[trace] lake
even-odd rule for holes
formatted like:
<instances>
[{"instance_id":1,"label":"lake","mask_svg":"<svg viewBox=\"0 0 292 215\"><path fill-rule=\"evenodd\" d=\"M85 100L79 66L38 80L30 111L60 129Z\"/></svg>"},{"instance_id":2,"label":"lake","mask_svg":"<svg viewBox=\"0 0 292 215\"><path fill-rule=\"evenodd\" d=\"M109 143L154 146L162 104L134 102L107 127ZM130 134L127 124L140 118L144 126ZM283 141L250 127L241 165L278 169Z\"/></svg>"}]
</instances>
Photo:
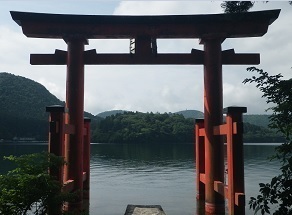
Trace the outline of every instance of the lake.
<instances>
[{"instance_id":1,"label":"lake","mask_svg":"<svg viewBox=\"0 0 292 215\"><path fill-rule=\"evenodd\" d=\"M161 205L167 215L192 215L196 214L196 190L195 183L196 175L194 157L194 146L191 144L161 144L157 145L151 144L91 144L91 169L90 214L107 215L120 215L124 213L128 204L156 204ZM245 174L246 202L248 203L250 196L257 196L259 182L269 182L270 178L278 173L280 164L276 161L269 161L266 159L274 153L275 144L245 144L244 148L245 166ZM0 158L6 155L18 155L43 151L48 149L46 144L6 144L0 143ZM0 175L12 168L9 162L0 159ZM247 207L246 214L254 214Z\"/></svg>"}]
</instances>

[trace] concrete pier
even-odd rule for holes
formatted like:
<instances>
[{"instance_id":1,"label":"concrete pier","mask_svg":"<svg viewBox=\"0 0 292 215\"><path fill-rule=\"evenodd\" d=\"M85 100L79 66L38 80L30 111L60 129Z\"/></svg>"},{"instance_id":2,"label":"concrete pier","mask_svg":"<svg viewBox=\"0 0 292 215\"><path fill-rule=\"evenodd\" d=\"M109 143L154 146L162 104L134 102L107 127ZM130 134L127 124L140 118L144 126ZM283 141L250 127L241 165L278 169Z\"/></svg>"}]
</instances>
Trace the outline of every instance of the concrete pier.
<instances>
[{"instance_id":1,"label":"concrete pier","mask_svg":"<svg viewBox=\"0 0 292 215\"><path fill-rule=\"evenodd\" d=\"M128 205L126 211L124 215L166 215L163 210L161 206L159 205Z\"/></svg>"}]
</instances>

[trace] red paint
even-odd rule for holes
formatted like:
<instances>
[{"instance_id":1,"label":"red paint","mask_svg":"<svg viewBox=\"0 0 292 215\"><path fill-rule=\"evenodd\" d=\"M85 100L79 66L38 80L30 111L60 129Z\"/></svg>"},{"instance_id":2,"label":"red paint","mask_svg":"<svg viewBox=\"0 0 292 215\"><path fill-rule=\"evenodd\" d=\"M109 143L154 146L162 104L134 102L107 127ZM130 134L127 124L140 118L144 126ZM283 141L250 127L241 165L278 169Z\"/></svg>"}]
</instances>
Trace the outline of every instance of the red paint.
<instances>
[{"instance_id":1,"label":"red paint","mask_svg":"<svg viewBox=\"0 0 292 215\"><path fill-rule=\"evenodd\" d=\"M85 199L89 199L90 185L90 120L91 119L87 118L85 119L84 120L84 127L85 133L84 133L83 152L83 172L86 172L86 179L83 184L84 195L83 198Z\"/></svg>"},{"instance_id":2,"label":"red paint","mask_svg":"<svg viewBox=\"0 0 292 215\"><path fill-rule=\"evenodd\" d=\"M204 125L202 120L196 121L196 147L197 181L197 193L198 191L197 199L204 200L201 194L201 191L204 183L206 187L205 190L206 196L209 194L209 201L205 200L205 210L207 215L222 214L225 206L217 203L217 196L228 199L228 214L233 215L244 215L245 213L244 177L244 168L243 145L243 132L242 113L246 112L246 107L228 107L227 110L226 124L215 126L213 126L213 136L219 137L223 135L227 135L227 152L228 184L224 184L224 180L214 180L213 184L210 183L210 173L212 177L216 174L205 169L205 173L203 176L200 165L204 162L204 158L200 152L203 149L199 147L203 144L199 138L204 136L207 137L207 132L205 127L205 132L199 132L199 129L203 129ZM211 164L218 167L220 164L214 164L210 158L205 157L206 168L211 168ZM205 147L205 156L210 155ZM205 144L209 144L207 138L205 138ZM214 202L210 202L211 197L214 197ZM213 192L217 195L212 196ZM224 159L221 164L224 165ZM210 185L210 187L206 186Z\"/></svg>"},{"instance_id":3,"label":"red paint","mask_svg":"<svg viewBox=\"0 0 292 215\"><path fill-rule=\"evenodd\" d=\"M61 106L50 106L46 108L46 112L50 112L49 119L50 127L49 136L49 140L48 149L49 153L55 154L57 156L64 156L65 149L64 144L64 134L65 136L64 129L64 125L65 119L64 115L65 111L65 108ZM50 169L50 174L57 178L57 180L61 183L63 183L64 169L64 167L62 167L56 172Z\"/></svg>"},{"instance_id":4,"label":"red paint","mask_svg":"<svg viewBox=\"0 0 292 215\"><path fill-rule=\"evenodd\" d=\"M236 202L241 202L236 200L236 194L240 193L244 194L244 168L243 145L243 134L242 113L246 113L246 108L240 108L236 107L234 108L230 108L227 110L226 123L228 127L227 140L227 153L228 175L228 210L230 215L245 215L245 205L236 205ZM237 130L235 135L234 132L235 122L236 123Z\"/></svg>"},{"instance_id":5,"label":"red paint","mask_svg":"<svg viewBox=\"0 0 292 215\"><path fill-rule=\"evenodd\" d=\"M200 174L205 174L205 155L204 138L203 136L199 136L199 129L205 128L204 127L204 120L202 119L196 119L195 129L196 135L196 141L195 139L196 147L196 171L197 177L196 181L197 193L197 200L205 200L205 184L201 182L200 178Z\"/></svg>"},{"instance_id":6,"label":"red paint","mask_svg":"<svg viewBox=\"0 0 292 215\"><path fill-rule=\"evenodd\" d=\"M82 35L86 35L88 39L112 39L121 38L128 39L146 35L155 38L200 38L204 35L209 35L218 34L225 35L231 38L254 37L260 37L266 33L270 24L272 24L279 16L280 10L271 10L267 11L262 11L245 13L240 15L231 13L227 14L190 15L142 16L130 16L86 15L56 14L35 13L11 11L11 16L22 28L23 32L27 37L48 38L62 38L66 35L77 33Z\"/></svg>"},{"instance_id":7,"label":"red paint","mask_svg":"<svg viewBox=\"0 0 292 215\"><path fill-rule=\"evenodd\" d=\"M68 165L67 180L74 180L74 191L83 191L83 149L84 121L83 117L84 113L84 57L83 59L84 51L84 46L87 41L83 37L77 36L73 36L65 39L68 47L67 58L67 70L66 93L66 106L68 109L68 124L75 126L75 133L70 135L68 138L67 146L68 156ZM74 204L69 204L69 211L71 206L73 210L74 208L81 209L82 207L83 192L78 192L78 198Z\"/></svg>"},{"instance_id":8,"label":"red paint","mask_svg":"<svg viewBox=\"0 0 292 215\"><path fill-rule=\"evenodd\" d=\"M64 115L65 111L65 108L61 106L49 106L51 107L46 107L46 112L50 112L49 118L50 128L49 133L49 137L48 152L54 154L54 155L64 157L65 148L64 141L65 134L64 131L64 125L65 119ZM50 169L49 170L50 175L56 178L56 180L60 182L60 184L63 184L64 170L64 166L61 166L58 170ZM62 205L55 205L54 207L56 208L54 210L55 212L57 207L61 215Z\"/></svg>"},{"instance_id":9,"label":"red paint","mask_svg":"<svg viewBox=\"0 0 292 215\"><path fill-rule=\"evenodd\" d=\"M205 145L205 199L206 203L205 206L206 210L218 214L225 214L225 202L223 197L214 191L214 181L224 181L224 147L222 139L220 136L214 136L213 131L213 127L222 124L223 114L223 101L222 78L221 44L222 40L221 38L214 38L210 39L203 39L202 42L204 45L204 107Z\"/></svg>"}]
</instances>

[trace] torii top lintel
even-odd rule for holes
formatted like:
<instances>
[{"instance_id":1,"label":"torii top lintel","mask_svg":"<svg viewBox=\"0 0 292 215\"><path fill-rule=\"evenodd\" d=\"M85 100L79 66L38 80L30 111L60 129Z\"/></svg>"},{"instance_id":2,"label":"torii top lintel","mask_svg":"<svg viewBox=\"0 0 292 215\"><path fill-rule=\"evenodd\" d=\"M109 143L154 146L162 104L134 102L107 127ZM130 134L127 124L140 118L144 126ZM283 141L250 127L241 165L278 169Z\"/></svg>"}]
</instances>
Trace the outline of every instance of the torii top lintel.
<instances>
[{"instance_id":1,"label":"torii top lintel","mask_svg":"<svg viewBox=\"0 0 292 215\"><path fill-rule=\"evenodd\" d=\"M224 38L253 37L263 36L267 32L268 26L278 18L280 10L263 11L233 14L220 14L198 15L174 15L152 16L126 16L104 15L83 15L53 14L22 12L11 11L11 16L22 28L23 32L27 37L46 38L63 38L67 36L76 34L84 36L86 39L111 38L133 38L145 35L155 38L202 38L210 36L208 35L220 36Z\"/></svg>"},{"instance_id":2,"label":"torii top lintel","mask_svg":"<svg viewBox=\"0 0 292 215\"><path fill-rule=\"evenodd\" d=\"M11 16L22 28L23 32L27 37L64 39L67 42L75 38L82 39L85 45L88 39L121 38L130 39L135 38L134 56L131 52L127 54L104 54L98 53L94 50L88 50L84 52L84 64L92 64L96 65L109 64L175 64L194 65L204 64L204 51L192 49L191 53L157 53L156 38L201 38L203 43L207 39L215 39L221 42L227 38L252 37L258 37L262 36L267 32L269 25L275 21L279 16L280 10L265 11L231 14L187 15L140 16L122 16L100 15L84 15L52 14L21 12L11 11ZM226 50L222 52L222 64L245 65L252 65L259 64L260 60L259 54L237 54L232 50ZM34 65L67 65L67 52L56 50L55 54L31 54L30 62Z\"/></svg>"}]
</instances>

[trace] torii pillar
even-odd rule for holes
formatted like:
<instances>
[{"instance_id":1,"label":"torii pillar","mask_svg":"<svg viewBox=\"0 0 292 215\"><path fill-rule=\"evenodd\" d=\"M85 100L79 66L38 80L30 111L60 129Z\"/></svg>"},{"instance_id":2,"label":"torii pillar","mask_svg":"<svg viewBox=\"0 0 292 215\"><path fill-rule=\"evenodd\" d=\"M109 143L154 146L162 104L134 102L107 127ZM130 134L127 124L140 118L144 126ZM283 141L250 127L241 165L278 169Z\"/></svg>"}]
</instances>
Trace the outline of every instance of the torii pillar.
<instances>
[{"instance_id":1,"label":"torii pillar","mask_svg":"<svg viewBox=\"0 0 292 215\"><path fill-rule=\"evenodd\" d=\"M203 38L200 43L204 45L204 110L205 132L205 158L209 158L205 160L205 212L212 214L224 214L225 210L225 203L224 196L221 195L214 190L214 181L224 181L224 144L220 136L215 136L213 130L214 126L222 124L223 120L223 102L222 69L222 55L221 44L224 39L220 37L214 37L210 38Z\"/></svg>"},{"instance_id":2,"label":"torii pillar","mask_svg":"<svg viewBox=\"0 0 292 215\"><path fill-rule=\"evenodd\" d=\"M67 155L66 156L69 162L69 163L66 167L64 179L66 181L70 179L74 180L74 190L78 191L78 197L75 202L69 204L69 210L79 209L82 208L82 204L83 194L81 191L83 190L83 177L81 177L83 174L83 149L84 127L84 58L84 45L88 44L88 40L83 37L78 35L72 35L64 39L67 44L67 66L66 89L66 106L68 109L68 113L66 117L66 123L69 124L74 125L74 134L68 135L65 142Z\"/></svg>"}]
</instances>

